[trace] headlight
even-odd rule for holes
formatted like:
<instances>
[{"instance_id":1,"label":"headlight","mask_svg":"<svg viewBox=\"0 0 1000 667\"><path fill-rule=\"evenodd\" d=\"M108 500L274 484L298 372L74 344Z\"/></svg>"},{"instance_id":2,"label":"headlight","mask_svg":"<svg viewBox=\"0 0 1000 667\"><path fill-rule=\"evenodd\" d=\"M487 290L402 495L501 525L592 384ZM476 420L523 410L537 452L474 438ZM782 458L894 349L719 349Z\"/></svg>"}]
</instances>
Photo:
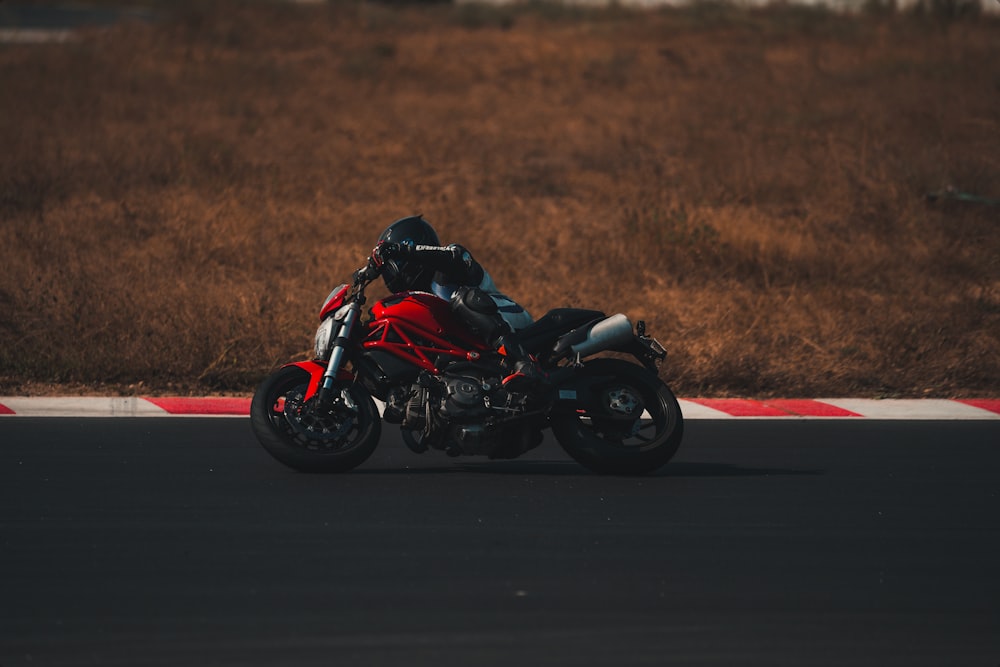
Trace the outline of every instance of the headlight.
<instances>
[{"instance_id":1,"label":"headlight","mask_svg":"<svg viewBox=\"0 0 1000 667\"><path fill-rule=\"evenodd\" d=\"M315 358L320 359L325 359L329 356L330 350L330 345L333 335L334 328L336 324L335 318L329 317L321 323L316 332L314 348Z\"/></svg>"}]
</instances>

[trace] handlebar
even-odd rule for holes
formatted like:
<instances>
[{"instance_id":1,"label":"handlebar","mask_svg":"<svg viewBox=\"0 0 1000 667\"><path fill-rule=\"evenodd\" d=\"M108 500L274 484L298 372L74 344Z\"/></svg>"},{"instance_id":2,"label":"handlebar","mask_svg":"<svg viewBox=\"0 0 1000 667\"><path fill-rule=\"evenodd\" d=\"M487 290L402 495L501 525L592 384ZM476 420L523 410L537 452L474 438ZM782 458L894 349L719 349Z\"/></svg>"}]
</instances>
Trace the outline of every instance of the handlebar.
<instances>
[{"instance_id":1,"label":"handlebar","mask_svg":"<svg viewBox=\"0 0 1000 667\"><path fill-rule=\"evenodd\" d=\"M355 288L363 287L372 282L380 276L381 272L380 268L375 266L373 262L369 261L366 265L360 268L354 272L353 280Z\"/></svg>"}]
</instances>

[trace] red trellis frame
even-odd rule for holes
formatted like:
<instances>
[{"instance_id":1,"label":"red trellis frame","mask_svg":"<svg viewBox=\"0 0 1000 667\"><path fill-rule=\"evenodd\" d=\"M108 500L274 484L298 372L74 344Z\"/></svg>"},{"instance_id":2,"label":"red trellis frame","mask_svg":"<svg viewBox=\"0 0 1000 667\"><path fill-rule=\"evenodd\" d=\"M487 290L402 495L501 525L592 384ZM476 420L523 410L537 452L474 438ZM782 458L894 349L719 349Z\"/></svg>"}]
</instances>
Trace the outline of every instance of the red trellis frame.
<instances>
[{"instance_id":1,"label":"red trellis frame","mask_svg":"<svg viewBox=\"0 0 1000 667\"><path fill-rule=\"evenodd\" d=\"M480 353L456 347L454 344L427 330L393 318L383 318L369 323L369 333L363 344L363 348L384 350L429 372L439 373L432 358L442 355L469 360L479 359Z\"/></svg>"}]
</instances>

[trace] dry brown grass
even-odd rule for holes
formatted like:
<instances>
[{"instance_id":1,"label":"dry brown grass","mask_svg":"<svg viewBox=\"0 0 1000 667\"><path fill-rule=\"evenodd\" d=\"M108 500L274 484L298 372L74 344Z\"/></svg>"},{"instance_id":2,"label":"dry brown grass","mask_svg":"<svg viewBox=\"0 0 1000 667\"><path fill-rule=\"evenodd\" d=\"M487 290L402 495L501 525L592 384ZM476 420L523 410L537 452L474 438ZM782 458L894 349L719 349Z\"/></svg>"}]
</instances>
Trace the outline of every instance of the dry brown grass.
<instances>
[{"instance_id":1,"label":"dry brown grass","mask_svg":"<svg viewBox=\"0 0 1000 667\"><path fill-rule=\"evenodd\" d=\"M378 233L396 217L422 211L447 239L469 245L503 288L535 313L572 304L643 317L672 353L663 373L680 395L988 395L1000 391L1000 208L977 202L925 202L925 193L947 186L1000 198L1000 23L984 18L948 20L892 15L842 17L796 8L742 11L712 5L690 10L649 12L432 7L403 9L367 4L296 6L199 2L154 25L124 25L69 44L0 47L0 394L35 390L38 383L141 392L246 391L275 364L308 351L320 299L362 262Z\"/></svg>"}]
</instances>

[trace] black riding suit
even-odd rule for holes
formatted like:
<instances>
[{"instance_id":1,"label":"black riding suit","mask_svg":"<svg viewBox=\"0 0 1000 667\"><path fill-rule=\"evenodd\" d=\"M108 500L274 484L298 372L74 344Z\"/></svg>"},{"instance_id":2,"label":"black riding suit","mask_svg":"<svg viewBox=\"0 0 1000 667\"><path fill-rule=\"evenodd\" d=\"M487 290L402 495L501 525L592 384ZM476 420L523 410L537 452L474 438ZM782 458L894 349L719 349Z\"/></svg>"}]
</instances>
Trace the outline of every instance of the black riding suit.
<instances>
[{"instance_id":1,"label":"black riding suit","mask_svg":"<svg viewBox=\"0 0 1000 667\"><path fill-rule=\"evenodd\" d=\"M532 317L516 302L499 292L487 271L475 260L467 249L459 245L437 246L388 244L379 254L394 258L404 259L408 266L419 265L427 269L410 280L410 289L432 293L450 302L453 310L468 327L492 346L497 347L504 343L498 342L501 337L510 346L513 332L532 323Z\"/></svg>"}]
</instances>

